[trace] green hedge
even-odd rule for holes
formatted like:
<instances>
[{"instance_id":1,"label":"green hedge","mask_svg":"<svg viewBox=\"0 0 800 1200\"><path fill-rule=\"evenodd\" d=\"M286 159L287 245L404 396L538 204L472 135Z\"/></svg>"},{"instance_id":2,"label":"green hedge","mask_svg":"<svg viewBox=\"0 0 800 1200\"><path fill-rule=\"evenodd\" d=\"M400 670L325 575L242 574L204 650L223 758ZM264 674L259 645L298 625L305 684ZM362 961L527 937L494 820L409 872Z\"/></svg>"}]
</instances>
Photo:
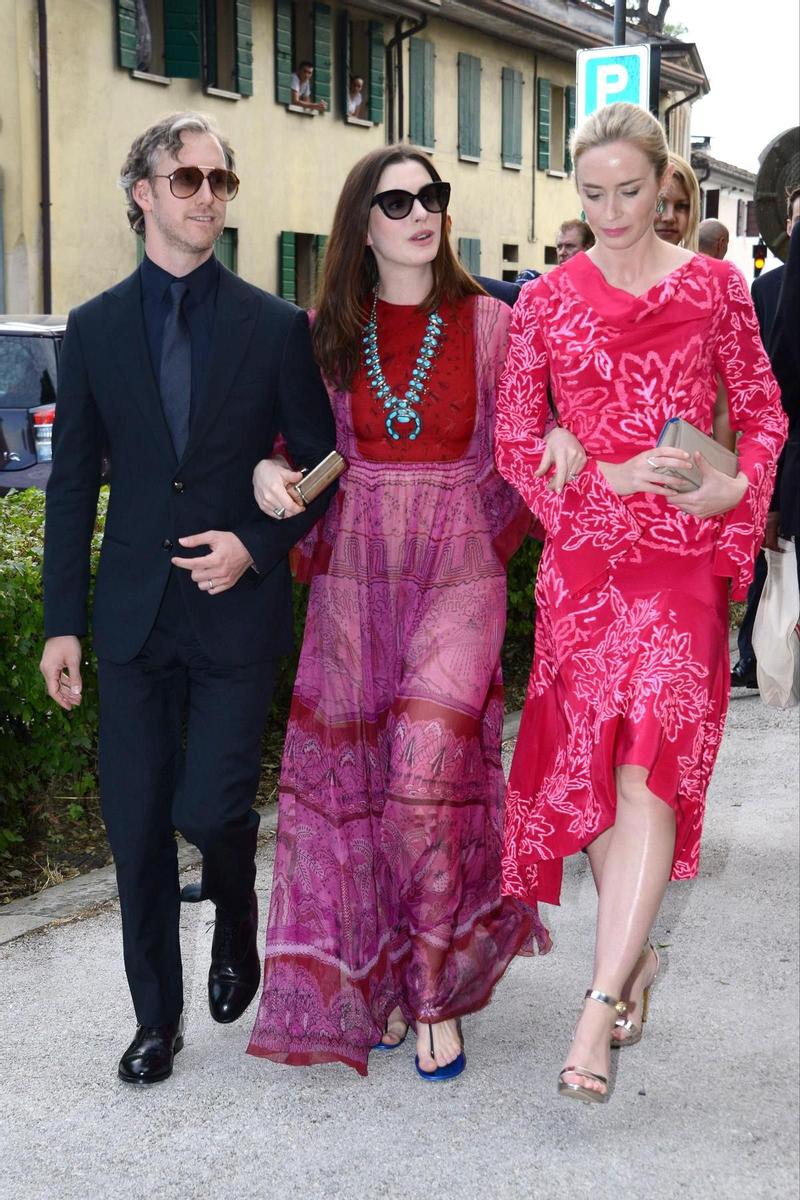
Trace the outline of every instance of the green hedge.
<instances>
[{"instance_id":1,"label":"green hedge","mask_svg":"<svg viewBox=\"0 0 800 1200\"><path fill-rule=\"evenodd\" d=\"M84 684L82 704L68 715L50 701L39 670L43 623L41 576L45 494L32 488L0 498L0 630L4 669L0 675L0 854L6 854L26 831L35 802L57 784L60 793L70 796L65 805L96 790L97 751L96 742L97 718L96 660L89 639L85 639L82 671ZM532 587L540 550L539 543L528 540L510 564L508 597L509 637L530 637L533 610ZM282 662L276 693L276 706L283 717L287 711L297 657ZM107 503L107 488L102 489L92 549L92 576L96 568ZM299 647L307 603L308 588L295 588L295 630Z\"/></svg>"},{"instance_id":2,"label":"green hedge","mask_svg":"<svg viewBox=\"0 0 800 1200\"><path fill-rule=\"evenodd\" d=\"M44 494L36 488L9 494L0 500L0 640L4 670L0 674L0 853L18 840L26 827L30 801L57 781L74 796L85 795L96 788L96 738L97 716L96 662L87 639L82 670L85 685L82 704L68 715L50 701L39 668L42 645L43 612L41 586L44 515ZM107 502L107 489L102 490L92 548L93 569L97 562Z\"/></svg>"}]
</instances>

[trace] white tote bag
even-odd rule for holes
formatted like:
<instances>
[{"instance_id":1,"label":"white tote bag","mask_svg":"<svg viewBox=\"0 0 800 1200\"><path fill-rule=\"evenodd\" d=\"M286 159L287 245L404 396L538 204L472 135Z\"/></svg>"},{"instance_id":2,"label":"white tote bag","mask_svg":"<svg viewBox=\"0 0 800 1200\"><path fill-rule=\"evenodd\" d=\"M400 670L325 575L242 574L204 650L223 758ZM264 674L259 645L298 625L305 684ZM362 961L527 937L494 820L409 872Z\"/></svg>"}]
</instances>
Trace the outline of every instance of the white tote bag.
<instances>
[{"instance_id":1,"label":"white tote bag","mask_svg":"<svg viewBox=\"0 0 800 1200\"><path fill-rule=\"evenodd\" d=\"M783 554L765 548L768 573L754 622L752 642L757 660L757 677L759 690L764 703L772 707L787 708L800 703L800 637L797 632L800 619L800 592L798 581L795 541L778 539Z\"/></svg>"}]
</instances>

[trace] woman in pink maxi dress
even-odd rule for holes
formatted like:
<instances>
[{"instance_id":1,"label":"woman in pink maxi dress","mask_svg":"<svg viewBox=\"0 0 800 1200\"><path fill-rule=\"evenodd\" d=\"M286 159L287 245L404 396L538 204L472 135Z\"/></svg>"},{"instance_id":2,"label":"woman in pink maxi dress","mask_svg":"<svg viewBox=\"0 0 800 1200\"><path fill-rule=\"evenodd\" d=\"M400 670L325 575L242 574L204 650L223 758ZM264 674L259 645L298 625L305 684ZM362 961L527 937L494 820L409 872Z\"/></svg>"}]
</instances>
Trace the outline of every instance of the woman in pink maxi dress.
<instances>
[{"instance_id":1,"label":"woman in pink maxi dress","mask_svg":"<svg viewBox=\"0 0 800 1200\"><path fill-rule=\"evenodd\" d=\"M350 464L326 518L301 548L312 590L283 756L276 857L266 943L263 993L248 1052L292 1065L341 1061L365 1075L370 1048L398 1046L409 1023L417 1026L418 1071L425 1077L442 1078L464 1065L457 1018L483 1007L515 953L550 947L534 905L500 894L503 780L500 758L503 703L499 657L505 622L505 563L531 523L525 506L495 470L492 447L495 390L504 355L510 310L482 292L457 264L442 228L447 213L429 209L428 186L439 178L424 153L391 146L368 156L348 176L331 233L314 334L319 337L326 298L337 315L347 303L345 234L355 220L360 279L358 326L365 325L377 285L378 348L388 384L396 394L406 384L425 326L431 282L448 275L455 287L440 309L448 327L419 410L423 423L418 439L386 437L385 412L372 396L361 365L343 386L330 385L339 449ZM271 485L255 489L265 512L292 505L289 494ZM405 217L388 219L371 199L376 193L402 211L402 194L411 199ZM456 428L467 430L456 448ZM391 425L403 435L414 428Z\"/></svg>"},{"instance_id":2,"label":"woman in pink maxi dress","mask_svg":"<svg viewBox=\"0 0 800 1200\"><path fill-rule=\"evenodd\" d=\"M650 115L622 103L597 113L577 135L574 157L580 197L598 244L524 288L514 312L497 412L496 455L500 471L520 492L547 532L536 585L537 612L535 658L507 793L503 873L505 892L525 901L559 902L563 858L586 847L600 895L593 981L576 1032L558 1090L567 1097L597 1102L608 1097L609 1020L616 1045L639 1040L645 994L657 970L657 955L646 941L668 880L696 875L706 793L723 730L728 694L728 589L744 597L764 528L777 456L786 430L778 392L762 347L746 283L736 267L664 244L652 230L653 212L668 172L663 132ZM675 493L662 469L686 469L689 456L655 446L666 420L682 416L706 434L711 432L719 373L726 385L732 426L739 431L739 474L734 481L702 462L703 485L693 493ZM545 489L536 474L550 388L562 424L577 436L588 455L587 467L557 495Z\"/></svg>"}]
</instances>

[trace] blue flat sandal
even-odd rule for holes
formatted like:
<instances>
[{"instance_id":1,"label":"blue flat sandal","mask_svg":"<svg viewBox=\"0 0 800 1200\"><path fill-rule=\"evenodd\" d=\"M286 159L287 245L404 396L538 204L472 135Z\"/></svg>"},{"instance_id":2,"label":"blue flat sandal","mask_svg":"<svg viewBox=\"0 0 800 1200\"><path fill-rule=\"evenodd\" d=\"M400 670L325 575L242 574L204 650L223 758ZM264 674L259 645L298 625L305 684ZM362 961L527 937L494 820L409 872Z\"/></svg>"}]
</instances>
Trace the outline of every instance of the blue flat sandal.
<instances>
[{"instance_id":1,"label":"blue flat sandal","mask_svg":"<svg viewBox=\"0 0 800 1200\"><path fill-rule=\"evenodd\" d=\"M372 1045L371 1048L372 1051L391 1052L400 1048L406 1040L410 1026L406 1025L405 1031L400 1039L395 1043L385 1043L381 1041ZM384 1035L389 1032L389 1023L387 1018L384 1030Z\"/></svg>"},{"instance_id":2,"label":"blue flat sandal","mask_svg":"<svg viewBox=\"0 0 800 1200\"><path fill-rule=\"evenodd\" d=\"M461 1030L461 1023L459 1019L457 1026L460 1041L462 1046L462 1050L455 1060L444 1066L438 1066L432 1071L423 1070L419 1063L419 1057L415 1055L415 1065L417 1073L424 1080L433 1082L444 1081L456 1078L463 1072L466 1066L466 1058L463 1048L463 1038ZM435 1057L435 1051L432 1025L429 1024L430 1050L431 1057Z\"/></svg>"}]
</instances>

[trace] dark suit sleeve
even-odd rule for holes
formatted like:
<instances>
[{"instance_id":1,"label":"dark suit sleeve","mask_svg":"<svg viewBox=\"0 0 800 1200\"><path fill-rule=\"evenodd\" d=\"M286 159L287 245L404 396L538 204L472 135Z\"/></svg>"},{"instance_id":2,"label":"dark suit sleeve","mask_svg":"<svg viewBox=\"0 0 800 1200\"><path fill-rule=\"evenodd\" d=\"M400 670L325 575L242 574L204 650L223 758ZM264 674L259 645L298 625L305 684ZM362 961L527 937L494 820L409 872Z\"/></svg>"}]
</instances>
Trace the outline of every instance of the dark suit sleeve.
<instances>
[{"instance_id":1,"label":"dark suit sleeve","mask_svg":"<svg viewBox=\"0 0 800 1200\"><path fill-rule=\"evenodd\" d=\"M793 427L800 418L800 332L800 222L797 222L792 232L789 253L783 272L776 312L767 347L773 370L780 386L783 406Z\"/></svg>"},{"instance_id":2,"label":"dark suit sleeve","mask_svg":"<svg viewBox=\"0 0 800 1200\"><path fill-rule=\"evenodd\" d=\"M335 426L329 399L313 355L308 320L306 312L298 311L289 330L282 356L279 383L278 428L285 438L291 459L300 468L312 468L335 448ZM338 485L334 483L312 502L301 515L281 520L268 517L255 507L257 514L234 530L249 552L260 575L266 575L310 529L326 510Z\"/></svg>"},{"instance_id":3,"label":"dark suit sleeve","mask_svg":"<svg viewBox=\"0 0 800 1200\"><path fill-rule=\"evenodd\" d=\"M69 318L60 360L53 442L53 465L47 488L43 580L44 590L45 636L74 635L81 637L87 633L91 543L95 522L102 467L103 425L91 392L77 314L73 312Z\"/></svg>"}]
</instances>

